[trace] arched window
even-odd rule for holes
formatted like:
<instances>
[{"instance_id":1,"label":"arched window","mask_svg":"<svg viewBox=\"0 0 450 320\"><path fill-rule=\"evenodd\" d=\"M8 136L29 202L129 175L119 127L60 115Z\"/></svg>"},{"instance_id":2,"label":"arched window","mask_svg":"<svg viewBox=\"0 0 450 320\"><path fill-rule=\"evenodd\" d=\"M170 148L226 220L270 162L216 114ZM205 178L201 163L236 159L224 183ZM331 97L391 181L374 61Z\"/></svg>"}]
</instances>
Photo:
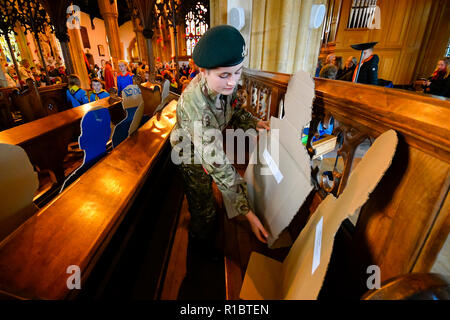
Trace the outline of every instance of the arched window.
<instances>
[{"instance_id":1,"label":"arched window","mask_svg":"<svg viewBox=\"0 0 450 320\"><path fill-rule=\"evenodd\" d=\"M205 33L208 28L206 17L208 13L207 14L207 9L202 3L198 2L193 9L188 12L185 17L186 27L186 41L187 55L191 56L194 48L201 36Z\"/></svg>"},{"instance_id":2,"label":"arched window","mask_svg":"<svg viewBox=\"0 0 450 320\"><path fill-rule=\"evenodd\" d=\"M6 41L3 36L0 36L0 46L2 53L6 59L6 63L11 64L12 64L13 61ZM9 35L10 42L17 62L20 62L21 60L19 48L17 43L13 32L10 32Z\"/></svg>"}]
</instances>

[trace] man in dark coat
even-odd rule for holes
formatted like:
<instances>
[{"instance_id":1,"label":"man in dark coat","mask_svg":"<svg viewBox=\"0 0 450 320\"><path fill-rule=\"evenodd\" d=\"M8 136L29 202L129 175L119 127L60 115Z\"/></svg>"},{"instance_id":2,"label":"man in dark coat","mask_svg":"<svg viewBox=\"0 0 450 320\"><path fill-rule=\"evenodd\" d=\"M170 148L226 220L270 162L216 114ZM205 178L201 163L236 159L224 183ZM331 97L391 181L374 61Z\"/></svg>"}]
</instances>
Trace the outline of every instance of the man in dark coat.
<instances>
[{"instance_id":1,"label":"man in dark coat","mask_svg":"<svg viewBox=\"0 0 450 320\"><path fill-rule=\"evenodd\" d=\"M366 43L351 45L353 49L362 51L361 57L359 63L355 69L353 76L352 81L356 83L370 84L377 85L378 83L378 68L379 58L377 54L373 54L373 46L378 42L369 42L371 43Z\"/></svg>"}]
</instances>

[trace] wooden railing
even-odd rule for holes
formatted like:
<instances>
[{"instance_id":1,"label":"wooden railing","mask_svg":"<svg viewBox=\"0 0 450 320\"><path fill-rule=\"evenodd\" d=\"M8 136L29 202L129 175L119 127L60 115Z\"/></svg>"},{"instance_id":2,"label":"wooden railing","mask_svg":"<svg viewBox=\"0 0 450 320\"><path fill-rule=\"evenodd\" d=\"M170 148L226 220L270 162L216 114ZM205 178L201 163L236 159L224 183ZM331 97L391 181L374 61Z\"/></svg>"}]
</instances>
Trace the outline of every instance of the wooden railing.
<instances>
[{"instance_id":1,"label":"wooden railing","mask_svg":"<svg viewBox=\"0 0 450 320\"><path fill-rule=\"evenodd\" d=\"M135 202L136 198L151 174L157 174L154 180L156 185L152 192L160 198L153 199L157 204L164 196L164 188L157 193L167 176L161 176L174 171L172 167L169 171L154 167L161 162L168 163L169 135L175 122L175 103L153 117L136 132L84 174L62 193L28 220L0 243L0 296L23 299L60 299L73 298L79 294L80 290L69 288L67 281L74 271L67 271L69 266L77 266L81 279L81 289L85 286L87 280L123 224ZM126 223L125 236L117 240L113 252L114 256L101 264L110 266L116 262L116 254L125 252L124 245L133 236L128 233L141 224L134 218ZM157 205L148 206L149 193L141 199L146 204L146 209L137 210L144 219L156 220L158 216L156 211ZM170 201L181 203L181 197L171 193ZM85 107L79 107L69 111L84 113ZM101 271L96 274L111 276L112 271ZM143 230L148 234L148 225ZM170 214L165 214L166 219Z\"/></svg>"},{"instance_id":2,"label":"wooden railing","mask_svg":"<svg viewBox=\"0 0 450 320\"><path fill-rule=\"evenodd\" d=\"M342 238L343 245L336 244L341 250L336 260L329 267L340 271L328 271L334 278L325 282L336 288L348 288L349 294L358 298L365 292L361 282L367 279L366 269L370 265L380 266L382 281L411 272L429 272L433 265L447 237L450 228L448 191L450 183L450 101L400 90L325 79L315 78L315 96L308 148L309 152L313 153L310 142L319 122L327 124L330 117L334 118L334 135L338 135L337 157L343 159L343 167L338 166L339 161L332 161L333 178L328 186L319 176L315 181L316 187L288 228L295 239L320 201L330 192L337 196L343 191L352 168L358 160L355 155L361 143L371 141L386 130L394 129L399 137L399 144L391 166L359 213L359 217L354 227L347 219L336 239ZM267 115L277 116L282 111L277 107L282 105L290 75L245 70L243 74L243 85L249 95L247 106L251 112L267 119ZM230 239L241 251L240 266L236 266L236 260L226 259L228 298L237 300L243 273L251 250L236 226L228 227L228 234L235 232L239 240Z\"/></svg>"}]
</instances>

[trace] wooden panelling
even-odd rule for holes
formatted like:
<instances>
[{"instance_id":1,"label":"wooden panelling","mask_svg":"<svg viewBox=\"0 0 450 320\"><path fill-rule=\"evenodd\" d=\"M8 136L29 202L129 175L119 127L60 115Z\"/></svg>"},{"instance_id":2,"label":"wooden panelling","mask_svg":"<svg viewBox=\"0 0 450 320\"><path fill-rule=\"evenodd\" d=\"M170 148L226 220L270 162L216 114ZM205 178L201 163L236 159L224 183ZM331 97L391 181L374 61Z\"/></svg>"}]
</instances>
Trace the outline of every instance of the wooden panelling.
<instances>
[{"instance_id":1,"label":"wooden panelling","mask_svg":"<svg viewBox=\"0 0 450 320\"><path fill-rule=\"evenodd\" d=\"M430 0L419 0L415 1L403 0L394 1L384 0L378 0L377 3L380 8L381 16L381 29L348 29L346 28L352 0L344 0L342 8L340 21L336 39L336 44L335 53L339 56L343 56L344 61L350 55L355 56L359 60L359 52L350 48L351 44L375 41L380 42L375 46L374 53L380 57L379 72L379 77L384 79L393 81L394 84L410 84L415 80L414 75L415 67L419 59L419 52L425 37L425 32L428 27L428 20L430 16L433 2ZM385 59L390 61L384 62Z\"/></svg>"}]
</instances>

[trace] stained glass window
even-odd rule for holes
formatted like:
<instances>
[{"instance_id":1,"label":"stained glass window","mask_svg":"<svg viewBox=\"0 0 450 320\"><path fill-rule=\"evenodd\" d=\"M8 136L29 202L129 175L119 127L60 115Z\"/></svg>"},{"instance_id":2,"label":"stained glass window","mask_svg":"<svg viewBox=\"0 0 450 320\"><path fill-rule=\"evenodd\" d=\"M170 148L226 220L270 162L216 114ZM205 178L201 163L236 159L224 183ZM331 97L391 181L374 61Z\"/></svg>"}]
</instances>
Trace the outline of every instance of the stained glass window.
<instances>
[{"instance_id":1,"label":"stained glass window","mask_svg":"<svg viewBox=\"0 0 450 320\"><path fill-rule=\"evenodd\" d=\"M201 36L205 33L208 28L208 24L204 21L207 14L207 9L202 3L198 2L193 10L189 11L185 17L186 25L186 41L187 55L191 56L194 48Z\"/></svg>"},{"instance_id":2,"label":"stained glass window","mask_svg":"<svg viewBox=\"0 0 450 320\"><path fill-rule=\"evenodd\" d=\"M13 62L7 43L3 36L1 36L0 39L0 44L2 52L5 56L8 64L12 64ZM17 62L20 62L21 60L19 48L17 43L13 32L10 32L9 35L10 42L14 53L15 59L16 57Z\"/></svg>"}]
</instances>

